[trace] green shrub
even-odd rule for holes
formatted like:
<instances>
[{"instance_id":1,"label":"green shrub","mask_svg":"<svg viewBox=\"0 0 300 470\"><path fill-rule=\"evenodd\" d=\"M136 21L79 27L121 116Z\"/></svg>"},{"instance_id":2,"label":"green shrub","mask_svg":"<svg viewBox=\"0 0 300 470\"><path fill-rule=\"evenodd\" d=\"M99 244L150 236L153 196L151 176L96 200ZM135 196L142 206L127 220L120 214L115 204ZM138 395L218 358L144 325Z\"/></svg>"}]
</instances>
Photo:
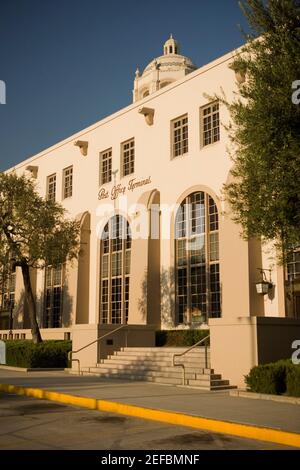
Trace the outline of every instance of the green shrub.
<instances>
[{"instance_id":1,"label":"green shrub","mask_svg":"<svg viewBox=\"0 0 300 470\"><path fill-rule=\"evenodd\" d=\"M252 368L249 374L245 377L245 381L249 390L253 392L278 395L286 392L286 383L287 369L291 366L291 362L287 360L283 360L277 362L263 365L259 365Z\"/></svg>"},{"instance_id":2,"label":"green shrub","mask_svg":"<svg viewBox=\"0 0 300 470\"><path fill-rule=\"evenodd\" d=\"M68 353L72 348L72 341L60 341L50 340L37 345L27 339L23 341L6 341L6 359L7 365L28 368L64 368L68 366L68 359L67 357Z\"/></svg>"},{"instance_id":3,"label":"green shrub","mask_svg":"<svg viewBox=\"0 0 300 470\"><path fill-rule=\"evenodd\" d=\"M185 347L191 346L207 336L208 336L209 332L208 330L167 330L163 331L156 331L156 346L163 347L161 346L172 347Z\"/></svg>"},{"instance_id":4,"label":"green shrub","mask_svg":"<svg viewBox=\"0 0 300 470\"><path fill-rule=\"evenodd\" d=\"M290 396L296 397L300 397L300 365L292 365L288 368L287 373L287 379L286 383L287 387L287 394Z\"/></svg>"}]
</instances>

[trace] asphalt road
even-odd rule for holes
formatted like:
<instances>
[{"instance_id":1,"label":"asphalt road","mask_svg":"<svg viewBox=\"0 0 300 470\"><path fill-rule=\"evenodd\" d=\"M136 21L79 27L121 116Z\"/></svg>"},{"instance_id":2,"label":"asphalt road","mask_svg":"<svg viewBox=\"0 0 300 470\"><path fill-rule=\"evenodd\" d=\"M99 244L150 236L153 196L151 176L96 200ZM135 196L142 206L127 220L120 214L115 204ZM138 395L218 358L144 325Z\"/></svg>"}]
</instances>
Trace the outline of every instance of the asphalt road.
<instances>
[{"instance_id":1,"label":"asphalt road","mask_svg":"<svg viewBox=\"0 0 300 470\"><path fill-rule=\"evenodd\" d=\"M188 428L180 427L113 414L85 410L57 403L0 393L0 450L232 450L287 449L287 447L203 431Z\"/></svg>"}]
</instances>

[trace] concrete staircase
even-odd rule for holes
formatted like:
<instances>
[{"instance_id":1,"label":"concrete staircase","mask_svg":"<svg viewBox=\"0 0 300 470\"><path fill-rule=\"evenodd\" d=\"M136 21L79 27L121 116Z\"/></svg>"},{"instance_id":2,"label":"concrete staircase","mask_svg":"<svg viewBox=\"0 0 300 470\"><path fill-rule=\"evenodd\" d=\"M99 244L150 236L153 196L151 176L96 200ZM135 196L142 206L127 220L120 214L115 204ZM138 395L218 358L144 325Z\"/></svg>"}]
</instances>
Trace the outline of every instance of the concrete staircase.
<instances>
[{"instance_id":1,"label":"concrete staircase","mask_svg":"<svg viewBox=\"0 0 300 470\"><path fill-rule=\"evenodd\" d=\"M160 347L147 348L139 347L128 347L123 348L94 366L81 368L81 375L92 375L110 379L113 378L126 380L145 381L178 386L183 385L183 376L182 367L173 367L173 355L184 352L188 348L176 348ZM220 374L215 374L213 369L210 368L210 353L208 348L207 355L207 368L205 361L205 347L197 347L180 358L175 358L175 364L184 364L185 368L185 385L203 390L223 390L237 387L230 385L228 380L223 380Z\"/></svg>"}]
</instances>

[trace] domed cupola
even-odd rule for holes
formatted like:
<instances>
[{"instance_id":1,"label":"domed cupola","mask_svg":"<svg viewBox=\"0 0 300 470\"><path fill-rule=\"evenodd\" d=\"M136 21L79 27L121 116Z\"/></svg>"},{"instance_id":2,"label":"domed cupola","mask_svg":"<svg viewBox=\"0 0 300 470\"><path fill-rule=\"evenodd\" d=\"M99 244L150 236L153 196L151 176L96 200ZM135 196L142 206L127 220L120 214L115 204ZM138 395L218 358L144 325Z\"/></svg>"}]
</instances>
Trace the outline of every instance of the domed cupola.
<instances>
[{"instance_id":1,"label":"domed cupola","mask_svg":"<svg viewBox=\"0 0 300 470\"><path fill-rule=\"evenodd\" d=\"M190 58L180 55L180 44L175 40L171 34L169 39L165 43L163 47L163 55L151 61L141 75L139 69L137 69L134 82L133 99L134 102L144 98L149 95L183 77L197 69Z\"/></svg>"}]
</instances>

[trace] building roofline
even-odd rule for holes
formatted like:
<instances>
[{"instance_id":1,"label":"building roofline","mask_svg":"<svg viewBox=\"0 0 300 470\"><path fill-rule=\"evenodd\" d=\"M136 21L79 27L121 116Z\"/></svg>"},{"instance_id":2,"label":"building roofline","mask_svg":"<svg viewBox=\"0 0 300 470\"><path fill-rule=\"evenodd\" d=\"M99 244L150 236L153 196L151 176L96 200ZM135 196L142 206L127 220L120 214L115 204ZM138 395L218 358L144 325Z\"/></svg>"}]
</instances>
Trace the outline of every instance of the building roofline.
<instances>
[{"instance_id":1,"label":"building roofline","mask_svg":"<svg viewBox=\"0 0 300 470\"><path fill-rule=\"evenodd\" d=\"M176 80L176 81L144 98L133 103L117 111L110 115L103 118L95 123L55 144L3 171L8 172L22 168L24 165L28 165L48 154L92 132L99 127L104 125L137 108L140 108L142 104L148 103L154 100L158 97L176 88L222 64L231 60L242 50L243 46L242 46L229 52L190 73L181 79Z\"/></svg>"}]
</instances>

